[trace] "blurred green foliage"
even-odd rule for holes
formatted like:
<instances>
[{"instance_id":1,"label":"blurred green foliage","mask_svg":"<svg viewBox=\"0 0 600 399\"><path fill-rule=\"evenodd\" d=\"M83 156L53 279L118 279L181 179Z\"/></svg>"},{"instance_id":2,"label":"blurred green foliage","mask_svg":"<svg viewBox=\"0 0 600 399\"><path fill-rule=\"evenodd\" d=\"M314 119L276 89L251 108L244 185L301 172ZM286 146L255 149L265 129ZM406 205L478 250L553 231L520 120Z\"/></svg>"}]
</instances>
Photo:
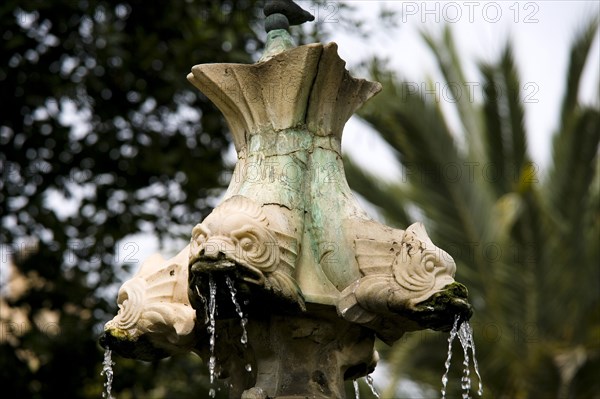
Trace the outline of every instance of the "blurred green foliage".
<instances>
[{"instance_id":1,"label":"blurred green foliage","mask_svg":"<svg viewBox=\"0 0 600 399\"><path fill-rule=\"evenodd\" d=\"M253 1L187 1L169 2L72 0L56 1L6 1L0 5L0 151L0 237L3 261L12 258L19 273L28 280L22 292L2 290L6 307L1 307L0 378L5 398L99 398L103 387L100 372L102 353L96 341L104 323L116 313L115 288L129 271L143 260L137 256L141 244L135 239L122 240L139 231L170 238L186 232L210 210L208 199L222 188L223 154L228 145L227 128L218 110L185 80L193 64L213 62L252 62L252 56L262 45L258 38L262 13ZM117 363L114 390L118 398L183 397L195 391L195 398L207 391L199 359L191 357L150 364L123 360ZM162 381L168 381L168 392L158 392ZM14 309L19 309L24 319L14 319Z\"/></svg>"},{"instance_id":2,"label":"blurred green foliage","mask_svg":"<svg viewBox=\"0 0 600 399\"><path fill-rule=\"evenodd\" d=\"M383 216L390 224L404 227L417 220L423 220L434 242L453 256L457 264L457 279L468 287L474 310L472 321L486 398L600 398L600 386L596 375L600 367L600 167L599 159L600 125L600 96L590 104L580 101L581 76L592 52L599 21L595 18L582 26L572 43L559 122L554 133L553 151L548 167L537 165L529 155L527 130L524 123L531 92L526 90L531 82L521 82L511 44L507 44L496 62L479 64L481 98L466 94L475 83L466 80L463 65L449 27L438 37L422 34L438 64L441 79L423 78L424 83L448 89L443 99L388 70L379 63L373 63L373 78L383 83L384 90L359 113L394 150L403 172L401 181L391 182L378 179L346 159L346 169L350 186L382 211ZM418 382L424 397L438 397L447 349L446 335L419 332L407 335L392 347L379 346L391 378L384 382L383 398L392 398L402 393L403 380ZM461 356L455 342L454 365L449 384L450 397L460 397ZM458 124L449 122L458 115Z\"/></svg>"}]
</instances>

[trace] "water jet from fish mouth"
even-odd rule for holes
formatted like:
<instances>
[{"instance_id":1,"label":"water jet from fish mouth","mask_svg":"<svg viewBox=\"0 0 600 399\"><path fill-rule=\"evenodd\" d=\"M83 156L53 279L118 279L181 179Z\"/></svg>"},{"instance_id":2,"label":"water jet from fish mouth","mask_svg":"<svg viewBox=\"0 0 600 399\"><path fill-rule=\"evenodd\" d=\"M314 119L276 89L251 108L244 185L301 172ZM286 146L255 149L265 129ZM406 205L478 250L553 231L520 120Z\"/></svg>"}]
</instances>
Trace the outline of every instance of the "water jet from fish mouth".
<instances>
[{"instance_id":1,"label":"water jet from fish mouth","mask_svg":"<svg viewBox=\"0 0 600 399\"><path fill-rule=\"evenodd\" d=\"M448 379L452 356L452 344L457 336L463 350L463 374L461 379L462 399L470 399L471 384L470 365L470 360L472 357L474 369L478 378L478 386L477 395L481 397L483 394L483 385L475 352L475 346L473 338L473 332L468 320L461 319L461 315L455 315L454 322L448 338L448 346L447 357L445 363L445 371L442 377L441 399L446 399ZM469 356L469 349L471 349L471 356Z\"/></svg>"},{"instance_id":2,"label":"water jet from fish mouth","mask_svg":"<svg viewBox=\"0 0 600 399\"><path fill-rule=\"evenodd\" d=\"M106 399L111 399L113 398L111 394L112 388L113 378L114 376L113 367L116 363L112 361L112 352L107 346L104 355L103 366L102 370L100 374L106 376L106 380L103 385L104 386L104 390L101 396Z\"/></svg>"}]
</instances>

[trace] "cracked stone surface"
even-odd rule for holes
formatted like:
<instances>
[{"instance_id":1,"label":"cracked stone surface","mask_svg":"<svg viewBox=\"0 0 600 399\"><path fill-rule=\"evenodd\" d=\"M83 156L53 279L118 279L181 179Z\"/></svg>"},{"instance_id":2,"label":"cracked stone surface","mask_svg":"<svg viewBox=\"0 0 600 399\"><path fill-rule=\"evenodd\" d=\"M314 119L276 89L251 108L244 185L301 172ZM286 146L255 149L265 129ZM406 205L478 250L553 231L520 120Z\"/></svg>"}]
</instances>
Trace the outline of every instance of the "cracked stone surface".
<instances>
[{"instance_id":1,"label":"cracked stone surface","mask_svg":"<svg viewBox=\"0 0 600 399\"><path fill-rule=\"evenodd\" d=\"M359 206L346 182L341 155L343 125L362 104L381 90L381 84L351 77L338 55L335 43L324 45L318 43L294 48L284 46L270 52L268 59L254 64L207 64L194 66L187 79L207 96L223 113L232 133L238 160L225 196L214 211L192 229L190 244L171 260L151 257L134 277L123 285L119 294L119 314L105 326L104 343L121 355L147 360L192 350L208 360L208 337L206 331L206 309L209 274L217 281L217 377L229 380L231 398L344 398L343 382L372 372L378 357L373 347L376 336L390 345L408 331L429 328L449 331L456 314L471 316L465 287L454 280L456 266L449 254L434 245L419 222L402 231L373 221ZM248 345L240 344L241 328L224 281L226 275L235 281L238 298L248 319ZM275 38L287 33L275 30L268 33ZM252 372L243 369L250 364Z\"/></svg>"}]
</instances>

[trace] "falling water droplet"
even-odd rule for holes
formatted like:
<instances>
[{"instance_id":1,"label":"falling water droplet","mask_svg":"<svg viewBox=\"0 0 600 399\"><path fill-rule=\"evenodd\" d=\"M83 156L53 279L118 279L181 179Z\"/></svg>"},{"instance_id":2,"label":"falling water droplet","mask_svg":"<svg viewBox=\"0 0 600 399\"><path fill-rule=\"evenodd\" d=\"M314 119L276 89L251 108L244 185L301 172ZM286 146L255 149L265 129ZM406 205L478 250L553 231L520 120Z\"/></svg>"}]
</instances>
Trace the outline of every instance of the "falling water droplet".
<instances>
[{"instance_id":1,"label":"falling water droplet","mask_svg":"<svg viewBox=\"0 0 600 399\"><path fill-rule=\"evenodd\" d=\"M106 375L106 381L104 382L105 392L103 392L102 397L108 399L112 399L111 392L112 388L113 376L113 371L112 366L116 364L112 360L112 352L110 349L106 349L104 354L103 367L102 372L101 370L101 375Z\"/></svg>"},{"instance_id":2,"label":"falling water droplet","mask_svg":"<svg viewBox=\"0 0 600 399\"><path fill-rule=\"evenodd\" d=\"M475 371L478 378L478 393L477 391L478 396L482 397L483 395L483 385L481 376L477 360L475 354L475 348L474 343L473 341L472 349L472 353Z\"/></svg>"},{"instance_id":3,"label":"falling water droplet","mask_svg":"<svg viewBox=\"0 0 600 399\"><path fill-rule=\"evenodd\" d=\"M208 365L209 369L210 377L210 382L213 386L215 375L216 360L215 353L215 338L216 322L215 318L216 306L216 291L217 287L212 275L209 273L209 289L210 293L209 298L209 323L207 327L207 330L210 336L209 345L210 343L210 356ZM210 397L214 398L216 394L215 390L211 388L209 392Z\"/></svg>"},{"instance_id":4,"label":"falling water droplet","mask_svg":"<svg viewBox=\"0 0 600 399\"><path fill-rule=\"evenodd\" d=\"M211 398L215 398L216 396L216 392L214 388L211 388L209 391L209 395Z\"/></svg>"},{"instance_id":5,"label":"falling water droplet","mask_svg":"<svg viewBox=\"0 0 600 399\"><path fill-rule=\"evenodd\" d=\"M448 349L447 358L445 362L445 372L442 378L442 390L441 388L442 399L446 399L446 391L449 371L451 363L452 353L452 344L457 334L458 329L458 325L459 315L455 316L453 327L450 332L450 335L448 339Z\"/></svg>"},{"instance_id":6,"label":"falling water droplet","mask_svg":"<svg viewBox=\"0 0 600 399\"><path fill-rule=\"evenodd\" d=\"M467 328L466 327L467 322L465 320L461 325L458 331L459 340L463 349L464 356L463 365L463 375L461 379L461 387L463 391L462 396L463 399L470 399L470 390L471 386L470 371L470 360L468 350L470 345Z\"/></svg>"},{"instance_id":7,"label":"falling water droplet","mask_svg":"<svg viewBox=\"0 0 600 399\"><path fill-rule=\"evenodd\" d=\"M204 306L204 316L205 324L208 324L209 322L208 310L206 298L202 295L197 285L195 285L195 289L197 294L199 298L202 302Z\"/></svg>"},{"instance_id":8,"label":"falling water droplet","mask_svg":"<svg viewBox=\"0 0 600 399\"><path fill-rule=\"evenodd\" d=\"M380 396L376 389L374 385L374 382L372 377L370 374L365 377L366 382L374 396L378 399L380 398Z\"/></svg>"},{"instance_id":9,"label":"falling water droplet","mask_svg":"<svg viewBox=\"0 0 600 399\"><path fill-rule=\"evenodd\" d=\"M233 280L228 276L226 276L226 283L230 291L232 301L239 316L241 321L240 322L242 330L242 335L240 341L244 346L247 344L248 340L246 327L248 320L245 316L238 302L236 297L237 293Z\"/></svg>"},{"instance_id":10,"label":"falling water droplet","mask_svg":"<svg viewBox=\"0 0 600 399\"><path fill-rule=\"evenodd\" d=\"M469 380L464 382L466 386L467 384L470 391L471 385L469 370L469 364L468 349L471 348L471 352L473 360L473 364L476 374L478 378L478 389L477 393L480 398L483 394L483 386L478 364L475 353L475 347L472 327L470 325L468 321L462 323L460 328L458 332L459 339L465 353L465 371L464 373ZM463 397L465 396L463 393Z\"/></svg>"},{"instance_id":11,"label":"falling water droplet","mask_svg":"<svg viewBox=\"0 0 600 399\"><path fill-rule=\"evenodd\" d=\"M479 369L475 351L475 346L473 332L472 328L468 322L466 322L466 328L468 333L472 355L475 372L478 378L478 389L477 393L480 398L483 394L483 385L482 380Z\"/></svg>"},{"instance_id":12,"label":"falling water droplet","mask_svg":"<svg viewBox=\"0 0 600 399\"><path fill-rule=\"evenodd\" d=\"M355 393L355 399L360 399L360 395L358 382L355 378L355 380L353 380L353 385Z\"/></svg>"},{"instance_id":13,"label":"falling water droplet","mask_svg":"<svg viewBox=\"0 0 600 399\"><path fill-rule=\"evenodd\" d=\"M252 367L251 364L246 364L245 369L247 372L251 372L252 371Z\"/></svg>"}]
</instances>

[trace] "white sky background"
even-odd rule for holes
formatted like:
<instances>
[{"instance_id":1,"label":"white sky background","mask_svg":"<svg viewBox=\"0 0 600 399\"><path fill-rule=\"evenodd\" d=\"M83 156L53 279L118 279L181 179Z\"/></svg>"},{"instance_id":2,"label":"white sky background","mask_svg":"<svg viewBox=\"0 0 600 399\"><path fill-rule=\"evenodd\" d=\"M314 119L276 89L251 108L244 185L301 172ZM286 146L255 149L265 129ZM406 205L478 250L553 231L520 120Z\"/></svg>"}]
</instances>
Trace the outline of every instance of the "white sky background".
<instances>
[{"instance_id":1,"label":"white sky background","mask_svg":"<svg viewBox=\"0 0 600 399\"><path fill-rule=\"evenodd\" d=\"M346 60L350 71L356 70L359 63L373 55L389 59L389 66L404 78L420 87L430 76L435 81L442 81L432 54L418 33L424 30L439 35L445 25L450 25L465 67L466 80L470 82L481 81L476 64L481 61L492 62L498 60L507 40L511 40L522 85L522 95L531 101L524 101L530 153L542 172L549 162L551 151L551 138L558 124L560 102L564 93L570 46L576 34L593 15L599 16L599 1L500 1L496 2L462 1L428 2L418 1L345 1L356 8L372 34L366 41L341 30L333 35L332 40L338 43L340 56ZM355 119L350 121L345 130L343 147L360 165L382 177L395 180L401 177L400 171L390 150L367 126ZM582 99L587 102L596 101L598 91L600 63L599 38L597 33L584 75L581 91ZM398 28L377 27L378 15L382 8L397 12ZM443 107L451 110L452 104L444 100L445 87L440 84L438 94ZM481 87L474 86L475 99L481 99ZM321 9L319 18L327 18L329 10ZM456 120L449 120L450 126L456 126Z\"/></svg>"}]
</instances>

